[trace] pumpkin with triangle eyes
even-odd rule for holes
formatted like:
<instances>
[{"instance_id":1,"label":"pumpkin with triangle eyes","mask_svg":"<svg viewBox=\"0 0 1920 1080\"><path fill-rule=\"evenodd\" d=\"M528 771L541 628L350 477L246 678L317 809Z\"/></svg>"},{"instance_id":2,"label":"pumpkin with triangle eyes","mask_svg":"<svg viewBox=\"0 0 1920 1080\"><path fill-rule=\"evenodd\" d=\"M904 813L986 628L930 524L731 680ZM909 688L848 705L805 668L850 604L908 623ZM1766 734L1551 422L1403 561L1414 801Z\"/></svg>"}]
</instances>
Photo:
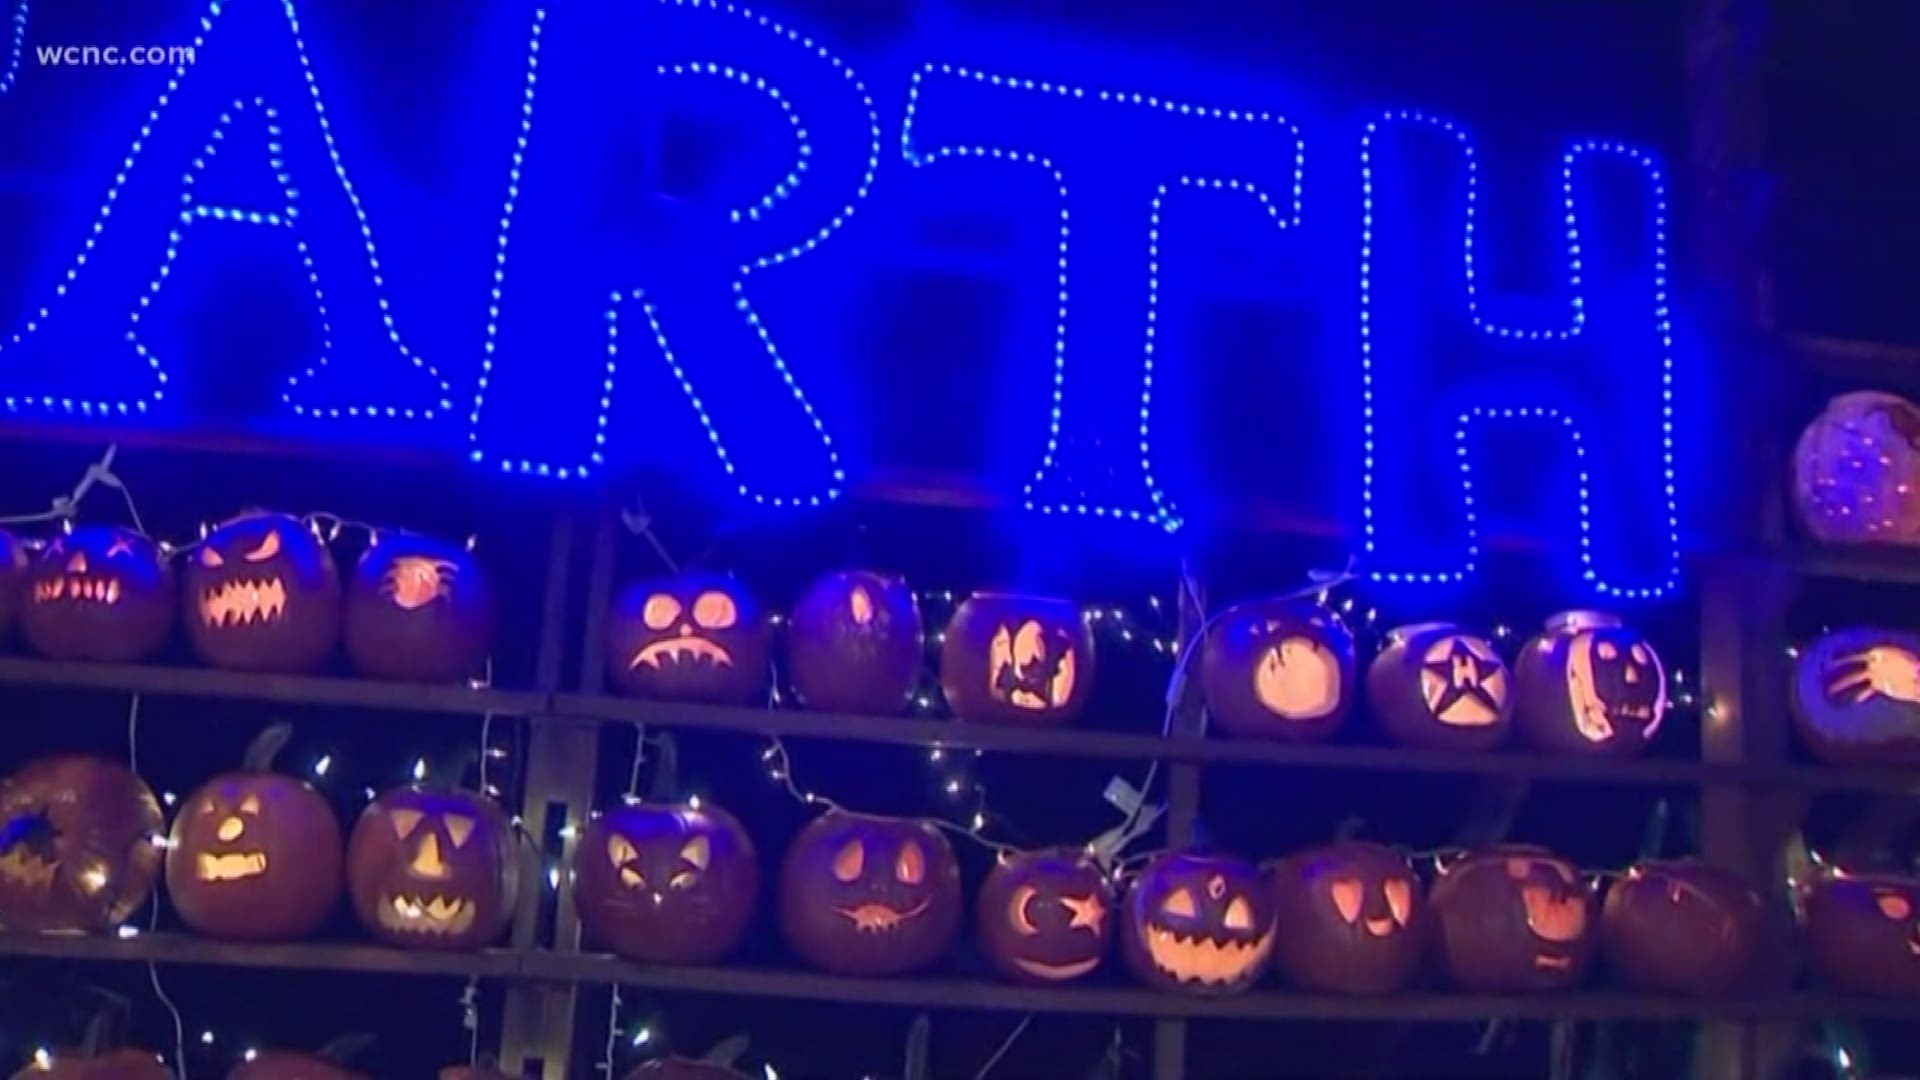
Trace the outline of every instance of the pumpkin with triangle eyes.
<instances>
[{"instance_id":1,"label":"pumpkin with triangle eyes","mask_svg":"<svg viewBox=\"0 0 1920 1080\"><path fill-rule=\"evenodd\" d=\"M1007 855L998 861L979 890L977 922L982 946L997 970L1012 981L1051 985L1080 978L1099 966L1111 936L1110 916L1115 904L1107 877L1085 851L1064 848Z\"/></svg>"},{"instance_id":2,"label":"pumpkin with triangle eyes","mask_svg":"<svg viewBox=\"0 0 1920 1080\"><path fill-rule=\"evenodd\" d=\"M648 963L703 964L721 960L738 946L748 927L758 898L759 872L754 844L736 819L721 808L705 802L694 804L630 803L598 814L584 830L574 852L575 902L588 935L627 959Z\"/></svg>"},{"instance_id":3,"label":"pumpkin with triangle eyes","mask_svg":"<svg viewBox=\"0 0 1920 1080\"><path fill-rule=\"evenodd\" d=\"M1584 979L1597 941L1593 893L1572 864L1541 847L1502 844L1442 865L1430 897L1436 920L1436 946L1442 963L1456 983L1470 990L1499 993L1546 991L1575 986Z\"/></svg>"},{"instance_id":4,"label":"pumpkin with triangle eyes","mask_svg":"<svg viewBox=\"0 0 1920 1080\"><path fill-rule=\"evenodd\" d=\"M1658 732L1670 705L1665 668L1649 640L1614 616L1592 611L1570 611L1551 616L1542 632L1524 646L1515 665L1516 724L1522 735L1540 749L1573 753L1628 756L1642 753Z\"/></svg>"},{"instance_id":5,"label":"pumpkin with triangle eyes","mask_svg":"<svg viewBox=\"0 0 1920 1080\"><path fill-rule=\"evenodd\" d=\"M829 811L808 824L792 842L782 867L780 925L789 945L807 962L830 973L857 976L897 975L917 970L934 963L951 945L962 917L959 869L951 846L935 827L922 822Z\"/></svg>"},{"instance_id":6,"label":"pumpkin with triangle eyes","mask_svg":"<svg viewBox=\"0 0 1920 1080\"><path fill-rule=\"evenodd\" d=\"M1120 930L1124 957L1136 977L1153 988L1179 993L1208 996L1235 993L1254 983L1265 971L1274 947L1276 920L1272 889L1256 867L1238 858L1197 851L1175 852L1155 856L1132 882L1125 903L1125 916Z\"/></svg>"},{"instance_id":7,"label":"pumpkin with triangle eyes","mask_svg":"<svg viewBox=\"0 0 1920 1080\"><path fill-rule=\"evenodd\" d=\"M1078 605L1069 600L979 593L959 604L950 620L941 652L941 683L944 695L955 715L965 722L1019 726L1061 726L1071 723L1085 707L1095 678L1095 655L1092 634Z\"/></svg>"},{"instance_id":8,"label":"pumpkin with triangle eyes","mask_svg":"<svg viewBox=\"0 0 1920 1080\"><path fill-rule=\"evenodd\" d=\"M1627 983L1653 992L1707 996L1728 993L1746 983L1758 956L1762 927L1762 906L1759 896L1734 873L1694 860L1667 861L1655 860L1636 864L1609 889L1600 916L1601 947L1610 969Z\"/></svg>"},{"instance_id":9,"label":"pumpkin with triangle eyes","mask_svg":"<svg viewBox=\"0 0 1920 1080\"><path fill-rule=\"evenodd\" d=\"M1295 854L1277 863L1272 872L1281 929L1277 962L1295 984L1311 989L1358 995L1386 994L1408 987L1419 972L1425 948L1426 916L1422 885L1404 856L1390 848L1367 842L1343 842Z\"/></svg>"},{"instance_id":10,"label":"pumpkin with triangle eyes","mask_svg":"<svg viewBox=\"0 0 1920 1080\"><path fill-rule=\"evenodd\" d=\"M925 665L922 619L913 592L900 577L862 571L827 574L808 588L794 608L788 631L788 670L796 695L808 708L830 712L888 715L904 711Z\"/></svg>"},{"instance_id":11,"label":"pumpkin with triangle eyes","mask_svg":"<svg viewBox=\"0 0 1920 1080\"><path fill-rule=\"evenodd\" d=\"M493 591L487 575L467 548L412 533L379 533L360 558L345 598L344 639L348 656L358 673L378 678L418 682L451 682L479 675L493 643L496 621Z\"/></svg>"},{"instance_id":12,"label":"pumpkin with triangle eyes","mask_svg":"<svg viewBox=\"0 0 1920 1080\"><path fill-rule=\"evenodd\" d=\"M607 666L616 689L625 695L665 700L740 705L763 701L770 683L771 625L756 601L740 582L727 576L691 575L639 583L624 590L614 601L606 632Z\"/></svg>"},{"instance_id":13,"label":"pumpkin with triangle eyes","mask_svg":"<svg viewBox=\"0 0 1920 1080\"><path fill-rule=\"evenodd\" d=\"M143 659L160 650L171 633L177 596L172 571L158 546L140 534L116 527L83 527L49 541L25 572L20 620L24 637L37 652L54 659L122 663Z\"/></svg>"},{"instance_id":14,"label":"pumpkin with triangle eyes","mask_svg":"<svg viewBox=\"0 0 1920 1080\"><path fill-rule=\"evenodd\" d=\"M347 855L349 893L360 922L380 940L405 948L452 951L480 949L496 940L511 922L522 876L516 832L496 803L474 792L412 786L391 790L370 803L353 828Z\"/></svg>"},{"instance_id":15,"label":"pumpkin with triangle eyes","mask_svg":"<svg viewBox=\"0 0 1920 1080\"><path fill-rule=\"evenodd\" d=\"M187 560L185 575L187 635L198 657L210 666L243 671L302 673L320 668L332 654L339 633L341 598L338 572L330 551L313 529L292 517L279 513L249 512L213 528Z\"/></svg>"},{"instance_id":16,"label":"pumpkin with triangle eyes","mask_svg":"<svg viewBox=\"0 0 1920 1080\"><path fill-rule=\"evenodd\" d=\"M1200 656L1200 680L1209 719L1229 735L1313 742L1331 738L1344 723L1354 698L1355 666L1353 638L1331 613L1318 605L1297 600L1263 600L1239 604L1210 620Z\"/></svg>"},{"instance_id":17,"label":"pumpkin with triangle eyes","mask_svg":"<svg viewBox=\"0 0 1920 1080\"><path fill-rule=\"evenodd\" d=\"M1828 983L1846 992L1881 997L1920 999L1920 878L1896 873L1852 874L1830 867L1804 887L1804 937L1813 968Z\"/></svg>"},{"instance_id":18,"label":"pumpkin with triangle eyes","mask_svg":"<svg viewBox=\"0 0 1920 1080\"><path fill-rule=\"evenodd\" d=\"M1510 672L1489 641L1450 623L1431 623L1396 628L1387 633L1386 645L1369 666L1366 683L1368 701L1381 728L1397 742L1411 746L1448 750L1488 750L1504 743L1511 731L1512 691Z\"/></svg>"},{"instance_id":19,"label":"pumpkin with triangle eyes","mask_svg":"<svg viewBox=\"0 0 1920 1080\"><path fill-rule=\"evenodd\" d=\"M161 870L164 821L160 805L147 785L124 766L103 758L72 755L37 760L0 784L0 931L101 933L125 923L150 895Z\"/></svg>"}]
</instances>

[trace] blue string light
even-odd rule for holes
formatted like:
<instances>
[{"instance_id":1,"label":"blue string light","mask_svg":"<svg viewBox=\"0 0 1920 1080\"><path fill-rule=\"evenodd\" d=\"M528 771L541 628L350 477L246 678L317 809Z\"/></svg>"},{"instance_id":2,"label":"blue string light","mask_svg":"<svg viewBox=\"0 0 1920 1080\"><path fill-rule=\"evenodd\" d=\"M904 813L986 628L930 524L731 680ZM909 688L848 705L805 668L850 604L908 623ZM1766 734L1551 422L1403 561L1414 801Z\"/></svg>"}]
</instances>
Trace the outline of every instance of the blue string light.
<instances>
[{"instance_id":1,"label":"blue string light","mask_svg":"<svg viewBox=\"0 0 1920 1080\"><path fill-rule=\"evenodd\" d=\"M8 54L4 72L0 72L0 94L7 94L15 87L23 59L25 41L29 18L29 0L16 0L11 25L11 34Z\"/></svg>"},{"instance_id":2,"label":"blue string light","mask_svg":"<svg viewBox=\"0 0 1920 1080\"><path fill-rule=\"evenodd\" d=\"M1673 440L1673 342L1667 283L1666 194L1661 170L1651 153L1619 142L1589 140L1572 143L1563 156L1561 169L1567 261L1567 313L1560 325L1514 326L1496 322L1482 311L1477 286L1474 230L1477 207L1477 165L1474 146L1465 129L1451 120L1418 111L1400 109L1366 125L1361 148L1363 212L1359 336L1362 361L1363 429L1363 514L1366 554L1374 557L1379 549L1375 512L1376 426L1373 305L1374 213L1373 141L1386 125L1423 125L1451 135L1467 166L1463 240L1465 293L1472 324L1490 337L1523 341L1565 341L1583 336L1587 329L1580 228L1582 215L1575 178L1576 166L1585 155L1611 155L1628 161L1641 171L1652 198L1652 315L1661 364L1660 431L1664 502L1664 543L1661 578L1652 585L1617 585L1597 568L1591 532L1590 478L1581 424L1565 410L1552 407L1475 407L1460 414L1454 433L1456 454L1461 472L1465 546L1461 569L1446 571L1372 571L1372 579L1396 583L1457 583L1474 574L1479 562L1480 544L1469 432L1477 424L1488 422L1558 421L1573 446L1577 481L1579 548L1583 579L1599 592L1620 599L1653 599L1676 588L1680 574L1677 500Z\"/></svg>"},{"instance_id":3,"label":"blue string light","mask_svg":"<svg viewBox=\"0 0 1920 1080\"><path fill-rule=\"evenodd\" d=\"M764 79L722 64L708 62L667 64L659 65L656 72L661 75L700 75L717 76L737 83L763 94L781 109L796 138L796 154L794 167L767 194L744 210L736 209L729 212L729 220L738 224L742 219L756 221L793 193L810 166L812 147L806 130L786 96Z\"/></svg>"}]
</instances>

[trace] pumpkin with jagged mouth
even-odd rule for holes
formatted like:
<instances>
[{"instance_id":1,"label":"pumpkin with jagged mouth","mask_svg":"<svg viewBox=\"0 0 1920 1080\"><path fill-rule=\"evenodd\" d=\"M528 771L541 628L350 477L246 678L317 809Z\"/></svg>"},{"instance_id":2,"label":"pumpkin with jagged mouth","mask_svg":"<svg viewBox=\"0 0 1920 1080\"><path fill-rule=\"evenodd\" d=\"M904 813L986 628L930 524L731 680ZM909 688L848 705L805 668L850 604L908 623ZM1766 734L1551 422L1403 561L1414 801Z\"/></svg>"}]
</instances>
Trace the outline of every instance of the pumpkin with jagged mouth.
<instances>
[{"instance_id":1,"label":"pumpkin with jagged mouth","mask_svg":"<svg viewBox=\"0 0 1920 1080\"><path fill-rule=\"evenodd\" d=\"M172 627L176 594L171 570L157 545L137 533L113 527L83 527L49 541L26 571L20 620L24 636L37 651L56 659L124 662L144 658L162 647Z\"/></svg>"},{"instance_id":2,"label":"pumpkin with jagged mouth","mask_svg":"<svg viewBox=\"0 0 1920 1080\"><path fill-rule=\"evenodd\" d=\"M789 942L804 959L825 971L849 975L902 974L929 965L949 946L959 926L961 898L958 867L951 846L935 828L922 822L831 812L815 820L795 839L782 868L781 926Z\"/></svg>"},{"instance_id":3,"label":"pumpkin with jagged mouth","mask_svg":"<svg viewBox=\"0 0 1920 1080\"><path fill-rule=\"evenodd\" d=\"M636 584L618 596L609 617L606 646L610 676L618 689L635 696L717 704L745 704L764 696L769 679L771 626L752 597L735 579L708 575L685 575L675 578Z\"/></svg>"},{"instance_id":4,"label":"pumpkin with jagged mouth","mask_svg":"<svg viewBox=\"0 0 1920 1080\"><path fill-rule=\"evenodd\" d=\"M388 792L370 804L355 826L348 848L348 880L357 915L377 937L403 947L443 950L474 950L495 941L511 919L519 884L519 866L514 834L504 815L492 801L469 792L410 787Z\"/></svg>"},{"instance_id":5,"label":"pumpkin with jagged mouth","mask_svg":"<svg viewBox=\"0 0 1920 1080\"><path fill-rule=\"evenodd\" d=\"M1585 976L1596 942L1593 891L1571 863L1540 848L1510 845L1470 855L1443 868L1431 894L1442 960L1457 982L1470 989L1492 992L1546 990L1575 985Z\"/></svg>"},{"instance_id":6,"label":"pumpkin with jagged mouth","mask_svg":"<svg viewBox=\"0 0 1920 1080\"><path fill-rule=\"evenodd\" d=\"M232 519L209 532L188 560L185 572L189 637L201 659L212 666L247 671L304 672L319 668L331 654L338 636L341 600L338 573L330 551L311 528L287 515L255 512Z\"/></svg>"},{"instance_id":7,"label":"pumpkin with jagged mouth","mask_svg":"<svg viewBox=\"0 0 1920 1080\"><path fill-rule=\"evenodd\" d=\"M1154 987L1184 993L1210 995L1236 992L1255 981L1265 969L1275 943L1276 915L1272 892L1256 867L1234 857L1172 851L1158 856L1138 875L1128 896L1122 948L1135 975Z\"/></svg>"}]
</instances>

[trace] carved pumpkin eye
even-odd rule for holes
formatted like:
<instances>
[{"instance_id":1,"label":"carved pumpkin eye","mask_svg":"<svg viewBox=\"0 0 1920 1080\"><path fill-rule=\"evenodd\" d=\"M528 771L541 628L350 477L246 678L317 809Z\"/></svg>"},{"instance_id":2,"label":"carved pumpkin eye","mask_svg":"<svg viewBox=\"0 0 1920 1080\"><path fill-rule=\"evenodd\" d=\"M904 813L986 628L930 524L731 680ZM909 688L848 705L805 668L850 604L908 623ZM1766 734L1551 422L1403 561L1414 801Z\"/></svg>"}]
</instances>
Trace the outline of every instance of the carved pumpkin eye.
<instances>
[{"instance_id":1,"label":"carved pumpkin eye","mask_svg":"<svg viewBox=\"0 0 1920 1080\"><path fill-rule=\"evenodd\" d=\"M1254 928L1251 907L1243 897L1235 897L1230 903L1223 918L1223 924L1226 929L1237 931L1250 931Z\"/></svg>"},{"instance_id":2,"label":"carved pumpkin eye","mask_svg":"<svg viewBox=\"0 0 1920 1080\"><path fill-rule=\"evenodd\" d=\"M1400 926L1407 927L1411 912L1411 888L1406 881L1395 879L1385 883L1383 890L1393 917Z\"/></svg>"},{"instance_id":3,"label":"carved pumpkin eye","mask_svg":"<svg viewBox=\"0 0 1920 1080\"><path fill-rule=\"evenodd\" d=\"M862 875L864 868L864 847L860 840L856 839L847 842L835 857L831 867L834 877L844 883L850 883L856 880Z\"/></svg>"},{"instance_id":4,"label":"carved pumpkin eye","mask_svg":"<svg viewBox=\"0 0 1920 1080\"><path fill-rule=\"evenodd\" d=\"M1161 908L1161 915L1184 919L1193 919L1198 917L1198 911L1194 896L1187 888L1181 888L1169 895L1163 902Z\"/></svg>"},{"instance_id":5,"label":"carved pumpkin eye","mask_svg":"<svg viewBox=\"0 0 1920 1080\"><path fill-rule=\"evenodd\" d=\"M85 574L88 570L88 564L84 551L76 551L67 562L67 572L75 574Z\"/></svg>"},{"instance_id":6,"label":"carved pumpkin eye","mask_svg":"<svg viewBox=\"0 0 1920 1080\"><path fill-rule=\"evenodd\" d=\"M244 553L244 558L250 562L260 562L273 558L281 553L281 542L278 528L270 528L260 543L254 548Z\"/></svg>"},{"instance_id":7,"label":"carved pumpkin eye","mask_svg":"<svg viewBox=\"0 0 1920 1080\"><path fill-rule=\"evenodd\" d=\"M199 561L202 566L208 568L221 568L226 560L210 545L200 547Z\"/></svg>"},{"instance_id":8,"label":"carved pumpkin eye","mask_svg":"<svg viewBox=\"0 0 1920 1080\"><path fill-rule=\"evenodd\" d=\"M637 888L645 888L647 884L645 876L638 868L629 865L620 867L619 875L621 882L628 887Z\"/></svg>"},{"instance_id":9,"label":"carved pumpkin eye","mask_svg":"<svg viewBox=\"0 0 1920 1080\"><path fill-rule=\"evenodd\" d=\"M261 808L260 800L256 794L247 794L237 808L237 813L248 815L259 815Z\"/></svg>"},{"instance_id":10,"label":"carved pumpkin eye","mask_svg":"<svg viewBox=\"0 0 1920 1080\"><path fill-rule=\"evenodd\" d=\"M902 849L896 862L895 875L900 882L910 885L918 885L924 878L926 869L925 856L918 844L909 841Z\"/></svg>"},{"instance_id":11,"label":"carved pumpkin eye","mask_svg":"<svg viewBox=\"0 0 1920 1080\"><path fill-rule=\"evenodd\" d=\"M1604 641L1595 645L1595 651L1600 659L1610 661L1618 659L1619 655L1618 648L1612 642Z\"/></svg>"},{"instance_id":12,"label":"carved pumpkin eye","mask_svg":"<svg viewBox=\"0 0 1920 1080\"><path fill-rule=\"evenodd\" d=\"M650 629L658 631L667 629L680 616L681 606L674 597L664 594L653 594L648 597L643 607L642 616L644 624Z\"/></svg>"},{"instance_id":13,"label":"carved pumpkin eye","mask_svg":"<svg viewBox=\"0 0 1920 1080\"><path fill-rule=\"evenodd\" d=\"M1651 662L1649 653L1645 645L1636 642L1631 648L1630 653L1633 660L1638 663L1643 665L1647 665Z\"/></svg>"},{"instance_id":14,"label":"carved pumpkin eye","mask_svg":"<svg viewBox=\"0 0 1920 1080\"><path fill-rule=\"evenodd\" d=\"M681 849L680 858L696 870L706 870L710 864L711 852L711 843L707 835L698 835L688 840Z\"/></svg>"},{"instance_id":15,"label":"carved pumpkin eye","mask_svg":"<svg viewBox=\"0 0 1920 1080\"><path fill-rule=\"evenodd\" d=\"M1363 885L1356 879L1344 878L1333 881L1330 886L1330 895L1337 910L1344 922L1351 924L1356 923L1361 913L1363 898Z\"/></svg>"},{"instance_id":16,"label":"carved pumpkin eye","mask_svg":"<svg viewBox=\"0 0 1920 1080\"><path fill-rule=\"evenodd\" d=\"M391 812L390 819L397 837L404 840L414 833L424 816L421 811L406 809L399 809Z\"/></svg>"},{"instance_id":17,"label":"carved pumpkin eye","mask_svg":"<svg viewBox=\"0 0 1920 1080\"><path fill-rule=\"evenodd\" d=\"M111 559L123 556L131 558L133 554L133 543L129 537L122 535L115 537L110 544L106 553L106 557Z\"/></svg>"},{"instance_id":18,"label":"carved pumpkin eye","mask_svg":"<svg viewBox=\"0 0 1920 1080\"><path fill-rule=\"evenodd\" d=\"M1508 876L1517 881L1524 881L1528 878L1530 870L1530 860L1518 857L1506 859L1506 865Z\"/></svg>"},{"instance_id":19,"label":"carved pumpkin eye","mask_svg":"<svg viewBox=\"0 0 1920 1080\"><path fill-rule=\"evenodd\" d=\"M474 818L461 815L449 815L443 820L446 830L456 849L463 848L471 837L475 829L476 823Z\"/></svg>"},{"instance_id":20,"label":"carved pumpkin eye","mask_svg":"<svg viewBox=\"0 0 1920 1080\"><path fill-rule=\"evenodd\" d=\"M1884 916L1892 920L1904 920L1912 914L1912 906L1904 896L1891 892L1883 892L1876 895L1877 906Z\"/></svg>"},{"instance_id":21,"label":"carved pumpkin eye","mask_svg":"<svg viewBox=\"0 0 1920 1080\"><path fill-rule=\"evenodd\" d=\"M872 601L865 588L856 585L849 594L850 617L856 626L865 626L873 622L874 612Z\"/></svg>"},{"instance_id":22,"label":"carved pumpkin eye","mask_svg":"<svg viewBox=\"0 0 1920 1080\"><path fill-rule=\"evenodd\" d=\"M693 620L703 628L711 630L724 630L734 626L738 617L736 605L731 597L718 591L711 591L701 594L696 600L693 607Z\"/></svg>"},{"instance_id":23,"label":"carved pumpkin eye","mask_svg":"<svg viewBox=\"0 0 1920 1080\"><path fill-rule=\"evenodd\" d=\"M610 864L620 868L637 859L638 853L631 841L618 834L610 834L607 841L607 854Z\"/></svg>"}]
</instances>

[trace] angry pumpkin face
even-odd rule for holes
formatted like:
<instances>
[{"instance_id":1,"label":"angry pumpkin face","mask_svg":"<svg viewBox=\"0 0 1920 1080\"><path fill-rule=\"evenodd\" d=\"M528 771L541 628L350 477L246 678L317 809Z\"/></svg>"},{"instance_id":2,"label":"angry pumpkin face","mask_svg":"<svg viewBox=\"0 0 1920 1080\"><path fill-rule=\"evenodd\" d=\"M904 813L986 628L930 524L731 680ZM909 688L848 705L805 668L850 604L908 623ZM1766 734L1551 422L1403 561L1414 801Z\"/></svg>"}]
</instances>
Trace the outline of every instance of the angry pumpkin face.
<instances>
[{"instance_id":1,"label":"angry pumpkin face","mask_svg":"<svg viewBox=\"0 0 1920 1080\"><path fill-rule=\"evenodd\" d=\"M574 855L576 905L588 934L628 959L646 963L701 964L715 962L735 950L744 935L758 899L759 868L753 843L735 817L717 807L639 803L615 807L592 820L583 833Z\"/></svg>"},{"instance_id":2,"label":"angry pumpkin face","mask_svg":"<svg viewBox=\"0 0 1920 1080\"><path fill-rule=\"evenodd\" d=\"M1091 858L1073 849L1021 853L998 861L979 892L977 920L984 949L1000 973L1017 981L1048 984L1073 980L1092 972L1100 963L1111 935L1109 916L1114 906L1108 880Z\"/></svg>"},{"instance_id":3,"label":"angry pumpkin face","mask_svg":"<svg viewBox=\"0 0 1920 1080\"><path fill-rule=\"evenodd\" d=\"M521 876L515 833L495 802L470 792L408 787L387 792L370 804L357 822L348 845L348 883L356 912L369 931L388 943L407 948L459 951L482 948L497 939L511 919Z\"/></svg>"},{"instance_id":4,"label":"angry pumpkin face","mask_svg":"<svg viewBox=\"0 0 1920 1080\"><path fill-rule=\"evenodd\" d=\"M1088 698L1094 674L1092 637L1079 607L1070 601L994 594L975 594L960 604L948 626L942 649L942 688L951 708L963 721L1017 725L1064 725L1078 715Z\"/></svg>"},{"instance_id":5,"label":"angry pumpkin face","mask_svg":"<svg viewBox=\"0 0 1920 1080\"><path fill-rule=\"evenodd\" d=\"M1574 986L1584 979L1595 945L1593 891L1569 862L1537 847L1510 845L1472 854L1442 869L1431 896L1438 925L1439 952L1454 980L1467 989L1489 992L1541 991Z\"/></svg>"},{"instance_id":6,"label":"angry pumpkin face","mask_svg":"<svg viewBox=\"0 0 1920 1080\"><path fill-rule=\"evenodd\" d=\"M804 828L789 849L782 871L780 921L788 942L806 961L827 972L857 976L901 974L931 965L949 947L958 928L961 903L959 872L950 844L934 827L921 822L828 812Z\"/></svg>"},{"instance_id":7,"label":"angry pumpkin face","mask_svg":"<svg viewBox=\"0 0 1920 1080\"><path fill-rule=\"evenodd\" d=\"M1122 930L1123 952L1134 975L1156 988L1187 994L1214 995L1233 993L1253 983L1265 969L1274 946L1276 917L1272 891L1257 868L1234 857L1190 852L1169 852L1156 857L1136 878L1127 897L1125 922Z\"/></svg>"},{"instance_id":8,"label":"angry pumpkin face","mask_svg":"<svg viewBox=\"0 0 1920 1080\"><path fill-rule=\"evenodd\" d=\"M211 530L189 558L185 572L189 638L201 660L211 666L243 671L308 672L323 665L334 648L339 629L341 602L338 572L330 552L313 530L289 515L256 512L234 518Z\"/></svg>"},{"instance_id":9,"label":"angry pumpkin face","mask_svg":"<svg viewBox=\"0 0 1920 1080\"><path fill-rule=\"evenodd\" d=\"M1425 917L1422 885L1403 856L1378 844L1349 842L1307 851L1282 861L1272 872L1280 920L1289 930L1280 941L1279 962L1294 982L1307 988L1354 994L1382 994L1405 988L1417 974L1425 945Z\"/></svg>"},{"instance_id":10,"label":"angry pumpkin face","mask_svg":"<svg viewBox=\"0 0 1920 1080\"><path fill-rule=\"evenodd\" d=\"M1351 635L1328 612L1316 605L1292 600L1266 600L1239 604L1211 619L1201 654L1201 681L1210 719L1232 735L1314 741L1332 736L1343 723L1350 706L1355 668Z\"/></svg>"},{"instance_id":11,"label":"angry pumpkin face","mask_svg":"<svg viewBox=\"0 0 1920 1080\"><path fill-rule=\"evenodd\" d=\"M616 600L608 622L607 639L608 670L617 689L626 694L657 699L722 704L747 704L765 696L770 677L771 627L757 603L737 579L707 575L685 575L677 578L645 582L628 587Z\"/></svg>"},{"instance_id":12,"label":"angry pumpkin face","mask_svg":"<svg viewBox=\"0 0 1920 1080\"><path fill-rule=\"evenodd\" d=\"M25 599L21 614L22 630L31 646L53 659L125 662L146 658L161 648L172 628L175 600L173 573L156 545L137 533L113 527L83 527L49 541L25 574Z\"/></svg>"},{"instance_id":13,"label":"angry pumpkin face","mask_svg":"<svg viewBox=\"0 0 1920 1080\"><path fill-rule=\"evenodd\" d=\"M1613 616L1592 612L1566 612L1549 619L1546 630L1524 647L1517 668L1519 726L1528 738L1544 748L1578 752L1631 754L1640 752L1654 738L1670 705L1664 667L1649 641Z\"/></svg>"},{"instance_id":14,"label":"angry pumpkin face","mask_svg":"<svg viewBox=\"0 0 1920 1080\"><path fill-rule=\"evenodd\" d=\"M102 932L124 923L147 899L160 873L163 820L159 804L146 784L122 765L102 758L68 756L38 760L0 784L0 928L9 931Z\"/></svg>"}]
</instances>

